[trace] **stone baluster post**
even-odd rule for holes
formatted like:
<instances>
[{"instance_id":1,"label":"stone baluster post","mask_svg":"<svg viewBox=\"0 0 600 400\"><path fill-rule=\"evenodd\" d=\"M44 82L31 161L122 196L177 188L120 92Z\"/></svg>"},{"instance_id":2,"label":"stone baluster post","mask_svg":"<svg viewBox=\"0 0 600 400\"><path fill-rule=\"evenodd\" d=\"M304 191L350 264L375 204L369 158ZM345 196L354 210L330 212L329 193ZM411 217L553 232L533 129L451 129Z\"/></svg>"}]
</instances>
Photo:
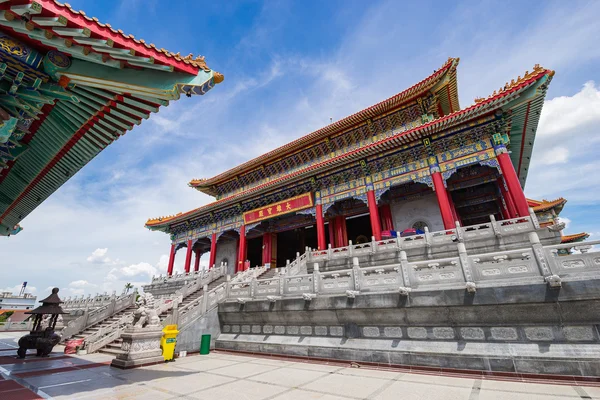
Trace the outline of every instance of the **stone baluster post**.
<instances>
[{"instance_id":1,"label":"stone baluster post","mask_svg":"<svg viewBox=\"0 0 600 400\"><path fill-rule=\"evenodd\" d=\"M458 243L457 245L459 256L459 260L461 267L463 271L465 282L473 282L473 276L472 271L468 257L468 255L464 243Z\"/></svg>"},{"instance_id":2,"label":"stone baluster post","mask_svg":"<svg viewBox=\"0 0 600 400\"><path fill-rule=\"evenodd\" d=\"M230 294L230 288L231 282L230 284L231 277L232 276L228 275L226 277L226 283L225 287L226 293L226 298L229 298Z\"/></svg>"},{"instance_id":3,"label":"stone baluster post","mask_svg":"<svg viewBox=\"0 0 600 400\"><path fill-rule=\"evenodd\" d=\"M431 235L427 226L425 226L424 229L424 233L426 245L426 254L428 259L432 259L433 258L432 251L432 242Z\"/></svg>"},{"instance_id":4,"label":"stone baluster post","mask_svg":"<svg viewBox=\"0 0 600 400\"><path fill-rule=\"evenodd\" d=\"M533 209L530 206L529 211L529 215L532 223L535 230L537 230L541 229L538 219Z\"/></svg>"},{"instance_id":5,"label":"stone baluster post","mask_svg":"<svg viewBox=\"0 0 600 400\"><path fill-rule=\"evenodd\" d=\"M317 294L319 293L320 277L319 264L315 262L314 266L313 275L313 293Z\"/></svg>"},{"instance_id":6,"label":"stone baluster post","mask_svg":"<svg viewBox=\"0 0 600 400\"><path fill-rule=\"evenodd\" d=\"M501 250L505 250L505 246L504 239L501 232L500 227L493 214L489 216L490 220L490 224L492 228L494 234L499 248Z\"/></svg>"},{"instance_id":7,"label":"stone baluster post","mask_svg":"<svg viewBox=\"0 0 600 400\"><path fill-rule=\"evenodd\" d=\"M203 288L202 310L202 314L205 314L207 310L208 302L208 285L204 285Z\"/></svg>"},{"instance_id":8,"label":"stone baluster post","mask_svg":"<svg viewBox=\"0 0 600 400\"><path fill-rule=\"evenodd\" d=\"M356 291L360 291L361 287L362 270L361 272L360 267L360 266L358 257L353 257L352 260L352 271L354 286L354 290Z\"/></svg>"},{"instance_id":9,"label":"stone baluster post","mask_svg":"<svg viewBox=\"0 0 600 400\"><path fill-rule=\"evenodd\" d=\"M257 281L256 277L252 277L250 284L250 297L253 298L255 297L257 285Z\"/></svg>"},{"instance_id":10,"label":"stone baluster post","mask_svg":"<svg viewBox=\"0 0 600 400\"><path fill-rule=\"evenodd\" d=\"M401 235L399 231L396 231L396 243L398 251L401 251L402 249L402 243L403 241Z\"/></svg>"},{"instance_id":11,"label":"stone baluster post","mask_svg":"<svg viewBox=\"0 0 600 400\"><path fill-rule=\"evenodd\" d=\"M411 285L409 271L410 266L407 259L407 253L401 249L400 253L400 257L401 273L405 287L410 287Z\"/></svg>"},{"instance_id":12,"label":"stone baluster post","mask_svg":"<svg viewBox=\"0 0 600 400\"><path fill-rule=\"evenodd\" d=\"M528 236L529 236L529 240L532 247L535 258L540 272L543 277L547 277L553 274L553 272L551 268L543 247L538 236L537 232L530 232ZM556 268L553 269L556 271Z\"/></svg>"}]
</instances>

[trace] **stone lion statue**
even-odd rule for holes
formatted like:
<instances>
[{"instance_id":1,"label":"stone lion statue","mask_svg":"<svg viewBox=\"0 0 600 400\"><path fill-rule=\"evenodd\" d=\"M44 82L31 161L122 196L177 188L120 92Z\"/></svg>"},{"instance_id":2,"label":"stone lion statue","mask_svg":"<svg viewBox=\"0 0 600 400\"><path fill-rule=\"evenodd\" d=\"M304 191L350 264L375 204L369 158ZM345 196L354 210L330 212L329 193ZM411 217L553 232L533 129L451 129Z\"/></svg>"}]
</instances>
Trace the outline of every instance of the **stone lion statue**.
<instances>
[{"instance_id":1,"label":"stone lion statue","mask_svg":"<svg viewBox=\"0 0 600 400\"><path fill-rule=\"evenodd\" d=\"M132 324L134 328L143 328L149 326L160 326L160 320L157 314L155 307L155 299L151 293L146 293L141 295L137 301L136 304L138 308L134 312L134 319Z\"/></svg>"}]
</instances>

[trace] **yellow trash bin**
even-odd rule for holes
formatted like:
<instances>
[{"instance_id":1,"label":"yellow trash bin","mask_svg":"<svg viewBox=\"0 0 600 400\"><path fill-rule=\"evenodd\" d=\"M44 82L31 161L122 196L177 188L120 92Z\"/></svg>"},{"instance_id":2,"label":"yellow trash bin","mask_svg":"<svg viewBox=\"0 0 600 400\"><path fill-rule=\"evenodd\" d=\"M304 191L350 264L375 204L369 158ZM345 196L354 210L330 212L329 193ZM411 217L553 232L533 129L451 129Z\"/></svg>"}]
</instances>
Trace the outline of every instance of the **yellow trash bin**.
<instances>
[{"instance_id":1,"label":"yellow trash bin","mask_svg":"<svg viewBox=\"0 0 600 400\"><path fill-rule=\"evenodd\" d=\"M179 332L177 329L177 325L167 325L163 330L163 335L161 341L161 346L163 353L163 357L165 361L173 360L176 343L177 339L177 335Z\"/></svg>"}]
</instances>

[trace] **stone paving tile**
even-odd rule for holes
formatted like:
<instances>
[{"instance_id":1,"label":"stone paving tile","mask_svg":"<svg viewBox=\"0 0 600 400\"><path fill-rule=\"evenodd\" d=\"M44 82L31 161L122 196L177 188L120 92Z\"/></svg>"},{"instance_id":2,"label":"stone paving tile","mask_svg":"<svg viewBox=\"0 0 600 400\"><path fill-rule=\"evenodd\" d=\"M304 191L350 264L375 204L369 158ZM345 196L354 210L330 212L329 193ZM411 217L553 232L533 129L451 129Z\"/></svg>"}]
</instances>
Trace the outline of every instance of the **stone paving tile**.
<instances>
[{"instance_id":1,"label":"stone paving tile","mask_svg":"<svg viewBox=\"0 0 600 400\"><path fill-rule=\"evenodd\" d=\"M340 370L336 371L337 374L357 376L358 377L369 377L383 379L396 379L404 373L398 371L379 370L367 368L345 368Z\"/></svg>"},{"instance_id":2,"label":"stone paving tile","mask_svg":"<svg viewBox=\"0 0 600 400\"><path fill-rule=\"evenodd\" d=\"M308 370L289 367L285 367L270 371L248 378L248 380L275 384L290 387L297 387L329 374L329 372Z\"/></svg>"},{"instance_id":3,"label":"stone paving tile","mask_svg":"<svg viewBox=\"0 0 600 400\"><path fill-rule=\"evenodd\" d=\"M356 376L336 374L329 374L325 376L301 387L302 389L306 389L337 395L346 396L352 398L364 398L381 388L387 383L385 380L366 377L360 377L358 380Z\"/></svg>"},{"instance_id":4,"label":"stone paving tile","mask_svg":"<svg viewBox=\"0 0 600 400\"><path fill-rule=\"evenodd\" d=\"M285 392L273 398L273 400L347 400L347 398L328 394L313 392L300 389L293 389L293 390Z\"/></svg>"},{"instance_id":5,"label":"stone paving tile","mask_svg":"<svg viewBox=\"0 0 600 400\"><path fill-rule=\"evenodd\" d=\"M171 365L182 370L205 371L212 370L223 367L233 365L237 363L236 361L225 360L215 359L208 359L206 360L194 361L183 363L176 362Z\"/></svg>"},{"instance_id":6,"label":"stone paving tile","mask_svg":"<svg viewBox=\"0 0 600 400\"><path fill-rule=\"evenodd\" d=\"M559 398L570 398L579 399L580 397L572 386L564 385L541 384L491 380L482 380L481 387L482 392L486 391L493 392L495 391L503 393L507 398L511 398L515 395L525 394L540 395L559 396Z\"/></svg>"},{"instance_id":7,"label":"stone paving tile","mask_svg":"<svg viewBox=\"0 0 600 400\"><path fill-rule=\"evenodd\" d=\"M256 359L251 359L250 364L256 364L269 365L281 367L285 366L289 366L292 367L299 363L295 362L276 359L266 358L254 358Z\"/></svg>"},{"instance_id":8,"label":"stone paving tile","mask_svg":"<svg viewBox=\"0 0 600 400\"><path fill-rule=\"evenodd\" d=\"M254 364L250 364L246 362L222 367L208 370L204 370L211 373L239 378L244 378L276 369L279 367L268 365Z\"/></svg>"},{"instance_id":9,"label":"stone paving tile","mask_svg":"<svg viewBox=\"0 0 600 400\"><path fill-rule=\"evenodd\" d=\"M201 390L203 391L215 386L225 385L236 380L235 378L225 377L213 374L198 372L200 373L191 373L185 376L181 376L175 379L167 378L156 379L148 382L147 385L153 388L168 391L177 394L186 395Z\"/></svg>"},{"instance_id":10,"label":"stone paving tile","mask_svg":"<svg viewBox=\"0 0 600 400\"><path fill-rule=\"evenodd\" d=\"M337 365L332 365L316 363L308 362L295 362L291 367L302 369L306 369L316 371L333 372L339 370L344 367Z\"/></svg>"},{"instance_id":11,"label":"stone paving tile","mask_svg":"<svg viewBox=\"0 0 600 400\"><path fill-rule=\"evenodd\" d=\"M431 376L432 381L429 383L417 383L405 381L398 381L394 382L380 393L373 397L374 400L396 400L401 397L404 400L428 400L432 399L441 400L470 400L470 396L472 391L472 387L455 387L443 386L435 384L435 380L436 376Z\"/></svg>"},{"instance_id":12,"label":"stone paving tile","mask_svg":"<svg viewBox=\"0 0 600 400\"><path fill-rule=\"evenodd\" d=\"M122 386L128 386L122 381L112 377L102 376L97 376L91 379L69 381L61 384L51 385L42 385L38 387L44 392L55 399L81 399L87 397L99 396L104 393Z\"/></svg>"},{"instance_id":13,"label":"stone paving tile","mask_svg":"<svg viewBox=\"0 0 600 400\"><path fill-rule=\"evenodd\" d=\"M224 400L228 399L237 400L261 400L272 397L287 390L285 387L277 386L258 382L254 382L246 380L240 380L232 383L197 392L192 394L188 394L187 397L197 399L208 400L206 399Z\"/></svg>"},{"instance_id":14,"label":"stone paving tile","mask_svg":"<svg viewBox=\"0 0 600 400\"><path fill-rule=\"evenodd\" d=\"M408 373L401 376L398 380L415 383L436 384L434 385L453 387L463 387L472 388L475 381L475 379L458 377L450 377L438 375L428 374L412 373Z\"/></svg>"}]
</instances>

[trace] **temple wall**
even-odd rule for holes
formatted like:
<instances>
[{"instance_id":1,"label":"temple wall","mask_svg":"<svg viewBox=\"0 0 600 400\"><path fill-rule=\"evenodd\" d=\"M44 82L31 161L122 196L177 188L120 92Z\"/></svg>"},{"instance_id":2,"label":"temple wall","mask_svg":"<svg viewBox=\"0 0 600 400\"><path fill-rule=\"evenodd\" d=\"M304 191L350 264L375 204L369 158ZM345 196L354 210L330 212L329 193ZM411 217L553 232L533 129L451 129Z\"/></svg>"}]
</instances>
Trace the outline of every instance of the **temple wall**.
<instances>
[{"instance_id":1,"label":"temple wall","mask_svg":"<svg viewBox=\"0 0 600 400\"><path fill-rule=\"evenodd\" d=\"M444 227L436 197L435 193L431 193L415 200L403 200L396 202L392 202L390 206L394 223L394 229L400 231L411 228L414 223L420 220L426 222L431 232L444 230Z\"/></svg>"},{"instance_id":2,"label":"temple wall","mask_svg":"<svg viewBox=\"0 0 600 400\"><path fill-rule=\"evenodd\" d=\"M221 263L227 261L228 269L226 273L231 275L235 274L235 267L237 248L237 240L233 239L221 239L217 241L217 249L215 261L216 265L220 265Z\"/></svg>"}]
</instances>

